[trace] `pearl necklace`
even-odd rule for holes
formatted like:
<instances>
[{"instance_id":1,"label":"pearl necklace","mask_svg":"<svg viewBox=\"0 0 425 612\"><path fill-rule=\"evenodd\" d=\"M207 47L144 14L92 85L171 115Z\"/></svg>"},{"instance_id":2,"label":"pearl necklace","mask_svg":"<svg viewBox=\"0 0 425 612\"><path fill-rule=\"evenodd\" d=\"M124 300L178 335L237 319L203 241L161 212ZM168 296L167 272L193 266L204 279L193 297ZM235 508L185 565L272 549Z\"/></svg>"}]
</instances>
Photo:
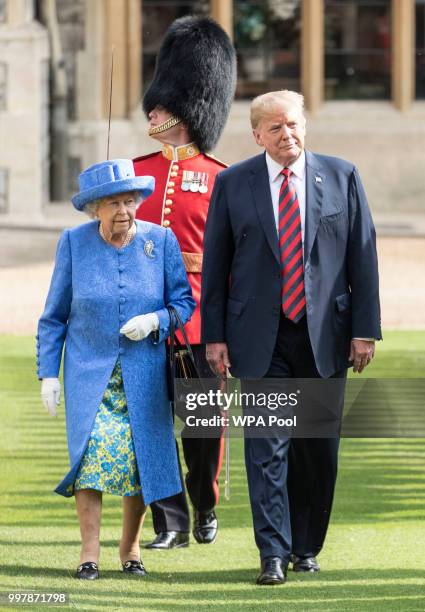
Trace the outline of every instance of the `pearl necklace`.
<instances>
[{"instance_id":1,"label":"pearl necklace","mask_svg":"<svg viewBox=\"0 0 425 612\"><path fill-rule=\"evenodd\" d=\"M136 227L134 223L128 231L124 240L120 248L125 248L133 239L136 233ZM102 225L100 222L99 227L99 231L100 235L104 241L110 244L110 243L106 238L103 231Z\"/></svg>"}]
</instances>

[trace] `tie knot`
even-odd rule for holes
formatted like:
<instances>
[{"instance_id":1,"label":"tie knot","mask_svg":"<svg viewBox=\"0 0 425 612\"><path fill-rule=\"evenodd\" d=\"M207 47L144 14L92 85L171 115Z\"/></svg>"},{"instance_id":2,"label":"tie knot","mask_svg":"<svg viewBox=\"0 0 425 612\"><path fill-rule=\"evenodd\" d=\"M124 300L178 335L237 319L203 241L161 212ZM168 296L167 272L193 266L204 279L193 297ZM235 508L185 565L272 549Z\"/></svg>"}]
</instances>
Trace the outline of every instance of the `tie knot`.
<instances>
[{"instance_id":1,"label":"tie knot","mask_svg":"<svg viewBox=\"0 0 425 612\"><path fill-rule=\"evenodd\" d=\"M289 179L292 173L290 169L285 167L286 168L283 168L281 172L284 177L284 178Z\"/></svg>"}]
</instances>

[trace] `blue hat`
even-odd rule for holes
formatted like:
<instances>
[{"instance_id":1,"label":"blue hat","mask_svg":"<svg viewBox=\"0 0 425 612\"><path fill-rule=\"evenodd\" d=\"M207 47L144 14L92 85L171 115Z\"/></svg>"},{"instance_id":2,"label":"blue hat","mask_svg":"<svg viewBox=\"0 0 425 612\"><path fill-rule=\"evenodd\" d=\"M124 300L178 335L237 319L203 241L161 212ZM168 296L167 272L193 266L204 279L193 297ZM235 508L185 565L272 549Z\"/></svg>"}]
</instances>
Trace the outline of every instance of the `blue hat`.
<instances>
[{"instance_id":1,"label":"blue hat","mask_svg":"<svg viewBox=\"0 0 425 612\"><path fill-rule=\"evenodd\" d=\"M85 205L97 199L121 193L132 191L138 191L144 199L150 195L154 190L155 186L155 179L151 176L135 176L134 168L132 160L128 159L115 159L95 164L83 171L78 177L80 192L71 198L72 203L77 210L82 211Z\"/></svg>"}]
</instances>

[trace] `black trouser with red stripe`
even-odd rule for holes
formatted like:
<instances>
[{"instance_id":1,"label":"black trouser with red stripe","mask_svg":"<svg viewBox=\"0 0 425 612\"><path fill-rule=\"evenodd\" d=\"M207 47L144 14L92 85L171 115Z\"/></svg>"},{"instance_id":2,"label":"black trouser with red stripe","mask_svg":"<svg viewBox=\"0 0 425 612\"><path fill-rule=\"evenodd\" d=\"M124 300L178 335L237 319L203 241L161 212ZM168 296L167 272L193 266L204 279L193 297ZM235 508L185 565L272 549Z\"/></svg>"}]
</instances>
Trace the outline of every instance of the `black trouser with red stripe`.
<instances>
[{"instance_id":1,"label":"black trouser with red stripe","mask_svg":"<svg viewBox=\"0 0 425 612\"><path fill-rule=\"evenodd\" d=\"M212 510L218 502L219 493L218 484L218 478L221 467L223 452L223 437L207 438L191 438L182 436L182 444L185 461L188 470L185 481L189 496L195 510L206 512ZM167 531L190 532L190 521L189 510L184 487L182 493L154 502L151 506L154 529L156 533ZM206 360L205 353L205 344L192 345L195 361L200 374L201 378L215 378ZM179 458L179 467L183 487L183 476Z\"/></svg>"}]
</instances>

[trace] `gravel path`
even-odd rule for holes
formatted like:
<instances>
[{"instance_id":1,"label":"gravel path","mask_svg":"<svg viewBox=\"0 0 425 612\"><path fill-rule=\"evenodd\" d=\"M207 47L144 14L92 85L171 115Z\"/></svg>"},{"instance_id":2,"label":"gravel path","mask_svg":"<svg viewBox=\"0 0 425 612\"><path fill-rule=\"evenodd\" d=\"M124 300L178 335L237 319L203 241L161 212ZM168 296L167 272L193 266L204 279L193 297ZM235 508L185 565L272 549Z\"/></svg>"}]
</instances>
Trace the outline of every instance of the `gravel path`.
<instances>
[{"instance_id":1,"label":"gravel path","mask_svg":"<svg viewBox=\"0 0 425 612\"><path fill-rule=\"evenodd\" d=\"M37 320L42 311L50 280L57 238L56 232L33 232L0 230L0 334L35 334ZM378 240L381 291L382 323L384 329L425 329L425 238L397 238L383 237Z\"/></svg>"}]
</instances>

